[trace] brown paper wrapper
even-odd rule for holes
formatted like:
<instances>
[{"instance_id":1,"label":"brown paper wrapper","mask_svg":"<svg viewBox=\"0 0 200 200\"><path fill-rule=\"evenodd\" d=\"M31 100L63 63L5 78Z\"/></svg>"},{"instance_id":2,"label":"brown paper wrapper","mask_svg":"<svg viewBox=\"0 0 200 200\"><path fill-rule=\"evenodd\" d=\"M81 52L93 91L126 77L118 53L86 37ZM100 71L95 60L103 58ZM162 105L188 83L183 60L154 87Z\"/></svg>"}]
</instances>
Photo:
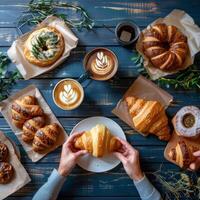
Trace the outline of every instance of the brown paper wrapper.
<instances>
[{"instance_id":1,"label":"brown paper wrapper","mask_svg":"<svg viewBox=\"0 0 200 200\"><path fill-rule=\"evenodd\" d=\"M147 28L142 31L138 40L136 46L137 51L141 54L144 59L144 66L146 69L152 80L155 80L161 77L172 74L176 73L179 71L166 72L162 71L159 69L154 67L151 63L149 59L144 55L142 46L143 36L146 30L147 30L153 25L160 23L164 23L168 25L173 25L177 27L185 36L187 36L188 41L189 51L182 69L183 70L192 65L193 64L195 55L200 51L200 45L199 40L200 42L200 36L199 31L200 33L200 28L195 24L193 18L185 12L184 11L175 9L168 15L164 18L160 18L151 23Z\"/></svg>"},{"instance_id":2,"label":"brown paper wrapper","mask_svg":"<svg viewBox=\"0 0 200 200\"><path fill-rule=\"evenodd\" d=\"M142 76L139 76L130 87L124 95L122 99L120 99L116 107L112 110L112 114L113 113L117 116L123 121L138 132L139 132L136 128L135 128L128 110L127 104L125 101L125 97L129 96L133 96L147 100L152 100L159 101L165 108L166 109L173 100L173 98L172 96L149 80ZM145 134L140 132L143 136Z\"/></svg>"},{"instance_id":3,"label":"brown paper wrapper","mask_svg":"<svg viewBox=\"0 0 200 200\"><path fill-rule=\"evenodd\" d=\"M164 157L170 162L175 163L173 164L178 165L175 161L171 159L168 155L171 149L176 147L176 145L179 141L183 141L187 144L191 146L198 147L200 150L200 135L199 137L189 138L184 137L180 136L178 136L174 131L172 135L172 136L166 147L164 151Z\"/></svg>"},{"instance_id":4,"label":"brown paper wrapper","mask_svg":"<svg viewBox=\"0 0 200 200\"><path fill-rule=\"evenodd\" d=\"M0 184L0 199L3 199L7 197L15 192L24 186L31 181L31 180L28 174L15 153L13 146L8 138L0 131L0 142L6 144L9 150L9 161L7 162L11 163L14 169L14 176L10 183L6 184Z\"/></svg>"},{"instance_id":5,"label":"brown paper wrapper","mask_svg":"<svg viewBox=\"0 0 200 200\"><path fill-rule=\"evenodd\" d=\"M45 20L36 26L36 28L29 32L21 36L15 41L13 43L9 50L8 49L7 53L10 58L16 65L20 73L21 73L25 80L32 78L44 73L53 69L62 63L70 54L71 50L75 48L76 47L78 43L78 39L70 29L68 28L63 20L54 16L48 16ZM65 47L64 51L62 55L55 63L50 66L44 67L40 67L36 65L29 63L27 59L25 57L23 52L24 48L25 41L27 40L30 34L34 31L42 28L47 26L51 26L57 29L62 35L64 39Z\"/></svg>"},{"instance_id":6,"label":"brown paper wrapper","mask_svg":"<svg viewBox=\"0 0 200 200\"><path fill-rule=\"evenodd\" d=\"M29 158L34 162L36 162L45 156L45 155L54 150L58 147L64 143L68 136L67 135L64 129L53 113L48 105L42 96L40 92L34 85L31 85L20 91L14 95L1 102L0 103L0 110L2 114L7 121L12 130L15 134L21 143L23 147L28 155ZM17 99L22 97L28 95L35 96L37 99L39 104L44 111L46 118L46 126L47 124L56 123L60 125L61 130L58 138L56 144L52 146L52 148L47 149L45 152L41 153L37 153L33 151L32 146L31 144L28 144L22 141L22 130L18 128L12 123L11 108L13 102Z\"/></svg>"}]
</instances>

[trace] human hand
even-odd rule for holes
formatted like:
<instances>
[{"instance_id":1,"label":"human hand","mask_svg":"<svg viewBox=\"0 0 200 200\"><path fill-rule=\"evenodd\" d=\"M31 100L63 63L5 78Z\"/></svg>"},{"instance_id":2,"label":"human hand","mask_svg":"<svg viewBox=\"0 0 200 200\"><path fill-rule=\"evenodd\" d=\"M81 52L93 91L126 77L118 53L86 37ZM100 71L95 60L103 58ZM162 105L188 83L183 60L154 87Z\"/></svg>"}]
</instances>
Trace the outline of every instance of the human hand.
<instances>
[{"instance_id":1,"label":"human hand","mask_svg":"<svg viewBox=\"0 0 200 200\"><path fill-rule=\"evenodd\" d=\"M119 138L116 139L121 143L121 147L118 151L113 153L122 163L126 172L129 176L132 179L136 181L141 180L144 176L143 172L142 171L140 166L139 153L136 149L131 146L128 142L123 140Z\"/></svg>"},{"instance_id":2,"label":"human hand","mask_svg":"<svg viewBox=\"0 0 200 200\"><path fill-rule=\"evenodd\" d=\"M197 171L200 167L200 151L197 151L192 154L196 157L196 160L192 163L190 164L189 168L194 171Z\"/></svg>"},{"instance_id":3,"label":"human hand","mask_svg":"<svg viewBox=\"0 0 200 200\"><path fill-rule=\"evenodd\" d=\"M84 155L88 152L85 150L79 150L74 147L74 145L75 139L83 134L83 132L79 133L75 133L71 135L63 145L62 149L60 162L58 170L59 174L63 176L67 176L69 174L76 164L77 160L80 156Z\"/></svg>"}]
</instances>

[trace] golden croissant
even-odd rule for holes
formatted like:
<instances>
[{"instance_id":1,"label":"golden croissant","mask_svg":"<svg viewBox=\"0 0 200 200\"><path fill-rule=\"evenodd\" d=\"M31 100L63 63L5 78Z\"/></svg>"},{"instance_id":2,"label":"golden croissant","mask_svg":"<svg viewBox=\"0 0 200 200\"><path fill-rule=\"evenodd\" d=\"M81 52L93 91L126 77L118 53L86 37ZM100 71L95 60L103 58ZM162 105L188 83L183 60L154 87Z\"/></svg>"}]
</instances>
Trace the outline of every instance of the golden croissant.
<instances>
[{"instance_id":1,"label":"golden croissant","mask_svg":"<svg viewBox=\"0 0 200 200\"><path fill-rule=\"evenodd\" d=\"M78 149L86 150L95 157L101 157L111 152L115 151L120 148L121 145L119 141L112 135L107 127L101 124L98 124L89 131L85 131L81 136L76 139L74 146Z\"/></svg>"},{"instance_id":2,"label":"golden croissant","mask_svg":"<svg viewBox=\"0 0 200 200\"><path fill-rule=\"evenodd\" d=\"M195 161L195 157L193 155L194 152L200 150L200 148L199 146L195 146L190 144L188 144L184 141L179 141L174 149L173 147L168 154L169 157L174 161L182 168L188 168L191 163Z\"/></svg>"},{"instance_id":3,"label":"golden croissant","mask_svg":"<svg viewBox=\"0 0 200 200\"><path fill-rule=\"evenodd\" d=\"M26 120L30 119L37 116L42 116L44 113L41 107L38 105L37 100L34 96L25 96L20 99L15 100L13 104L12 105L11 109L12 115L12 121L15 125L17 127L21 129Z\"/></svg>"},{"instance_id":4,"label":"golden croissant","mask_svg":"<svg viewBox=\"0 0 200 200\"><path fill-rule=\"evenodd\" d=\"M160 140L164 140L167 141L171 138L170 131L168 124L168 119L165 113L164 107L157 101L150 101L138 98L131 96L124 98L127 103L130 115L131 115L133 123L136 129L141 132L145 134L153 134L159 137Z\"/></svg>"}]
</instances>

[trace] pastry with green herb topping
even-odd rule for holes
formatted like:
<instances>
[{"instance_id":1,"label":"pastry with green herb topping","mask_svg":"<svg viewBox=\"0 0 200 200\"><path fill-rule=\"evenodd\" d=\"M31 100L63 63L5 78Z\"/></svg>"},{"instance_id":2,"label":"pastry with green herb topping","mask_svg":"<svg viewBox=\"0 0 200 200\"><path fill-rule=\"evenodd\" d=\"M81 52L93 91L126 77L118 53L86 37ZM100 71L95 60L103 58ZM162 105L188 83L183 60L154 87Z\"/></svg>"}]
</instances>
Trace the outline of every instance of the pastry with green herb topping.
<instances>
[{"instance_id":1,"label":"pastry with green herb topping","mask_svg":"<svg viewBox=\"0 0 200 200\"><path fill-rule=\"evenodd\" d=\"M24 54L27 60L31 63L38 66L43 67L49 66L56 62L61 56L63 54L64 48L64 40L62 35L56 28L48 26L32 32L25 43Z\"/></svg>"}]
</instances>

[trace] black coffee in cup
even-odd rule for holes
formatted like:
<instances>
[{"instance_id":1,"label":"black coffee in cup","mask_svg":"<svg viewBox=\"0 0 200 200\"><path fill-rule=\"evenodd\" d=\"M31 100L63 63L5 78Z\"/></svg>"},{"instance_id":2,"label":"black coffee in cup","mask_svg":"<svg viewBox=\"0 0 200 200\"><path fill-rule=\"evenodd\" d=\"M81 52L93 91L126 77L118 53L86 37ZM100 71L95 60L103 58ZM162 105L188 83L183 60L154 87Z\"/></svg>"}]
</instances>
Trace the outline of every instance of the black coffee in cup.
<instances>
[{"instance_id":1,"label":"black coffee in cup","mask_svg":"<svg viewBox=\"0 0 200 200\"><path fill-rule=\"evenodd\" d=\"M130 20L131 21L123 21L119 23L116 27L115 32L116 37L119 43L123 45L124 46L130 46L136 42L139 36L140 32L139 27L134 23Z\"/></svg>"}]
</instances>

